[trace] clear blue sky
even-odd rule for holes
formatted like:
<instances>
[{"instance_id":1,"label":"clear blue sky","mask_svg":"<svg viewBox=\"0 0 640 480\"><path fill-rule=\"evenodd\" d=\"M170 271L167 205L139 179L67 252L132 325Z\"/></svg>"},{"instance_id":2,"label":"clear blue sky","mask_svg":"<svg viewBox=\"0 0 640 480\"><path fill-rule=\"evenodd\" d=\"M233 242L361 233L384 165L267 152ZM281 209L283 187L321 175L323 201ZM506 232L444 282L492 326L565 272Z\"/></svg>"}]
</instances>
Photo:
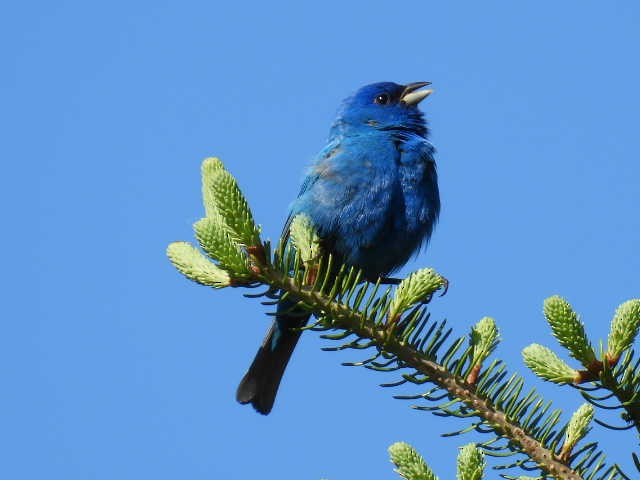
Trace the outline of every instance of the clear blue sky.
<instances>
[{"instance_id":1,"label":"clear blue sky","mask_svg":"<svg viewBox=\"0 0 640 480\"><path fill-rule=\"evenodd\" d=\"M191 224L201 216L199 165L204 156L219 155L236 175L268 237L277 237L306 165L322 146L340 99L371 81L432 81L436 92L424 104L437 150L444 211L430 247L404 270L433 265L451 280L449 295L432 303L434 317L447 317L460 335L485 314L497 318L504 340L497 354L521 371L520 349L534 341L555 346L541 315L542 299L559 292L577 307L594 339L605 336L616 305L640 294L640 214L640 171L638 149L640 3L628 1L444 2L262 2L162 1L144 2L27 1L5 6L1 24L4 246L1 421L2 427L0 477L10 479L321 479L395 478L385 448L397 439L414 443L443 478L452 478L457 447L477 437L438 438L440 433L463 426L412 410L375 385L393 378L339 365L340 361L360 359L357 355L324 353L317 334L305 334L286 375L273 413L265 418L234 402L235 388L259 345L269 320L259 302L243 299L239 290L213 291L186 281L169 265L164 252L169 241L192 239ZM566 396L559 404L571 410L581 403L575 392L542 385L548 398ZM617 444L633 446L635 437L630 432L617 434ZM630 464L618 449L613 459Z\"/></svg>"}]
</instances>

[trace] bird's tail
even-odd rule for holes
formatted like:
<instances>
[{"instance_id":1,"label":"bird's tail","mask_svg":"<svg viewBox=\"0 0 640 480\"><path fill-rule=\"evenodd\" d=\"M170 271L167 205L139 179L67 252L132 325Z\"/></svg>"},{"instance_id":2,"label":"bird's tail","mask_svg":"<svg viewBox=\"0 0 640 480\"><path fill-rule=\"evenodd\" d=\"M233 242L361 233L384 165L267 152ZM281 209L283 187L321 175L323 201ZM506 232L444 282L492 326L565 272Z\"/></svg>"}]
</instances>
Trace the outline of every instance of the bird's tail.
<instances>
[{"instance_id":1,"label":"bird's tail","mask_svg":"<svg viewBox=\"0 0 640 480\"><path fill-rule=\"evenodd\" d=\"M243 404L251 403L257 412L267 415L272 409L279 386L286 367L302 332L301 328L307 323L309 315L304 312L299 312L295 310L289 314L277 317L268 331L251 365L239 385L236 395L237 401Z\"/></svg>"}]
</instances>

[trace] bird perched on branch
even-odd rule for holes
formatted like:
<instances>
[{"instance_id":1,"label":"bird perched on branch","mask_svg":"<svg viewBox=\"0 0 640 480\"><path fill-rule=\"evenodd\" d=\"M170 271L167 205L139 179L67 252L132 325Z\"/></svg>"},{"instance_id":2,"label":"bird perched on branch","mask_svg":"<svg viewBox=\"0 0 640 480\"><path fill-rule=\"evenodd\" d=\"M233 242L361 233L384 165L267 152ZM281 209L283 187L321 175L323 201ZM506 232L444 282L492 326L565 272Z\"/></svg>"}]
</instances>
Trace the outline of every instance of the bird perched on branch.
<instances>
[{"instance_id":1,"label":"bird perched on branch","mask_svg":"<svg viewBox=\"0 0 640 480\"><path fill-rule=\"evenodd\" d=\"M389 81L364 86L344 101L330 132L327 144L313 161L296 200L292 204L285 232L294 216L303 213L309 217L323 242L323 251L331 254L340 262L360 268L368 280L375 281L399 268L429 240L439 214L440 203L433 146L427 141L428 131L423 115L417 105L433 91L425 88L430 82L419 82L400 85ZM302 312L290 311L295 302L285 300L278 305L278 313L252 364L238 387L237 400L241 403L251 403L258 412L266 415L271 411L282 376L309 315Z\"/></svg>"}]
</instances>

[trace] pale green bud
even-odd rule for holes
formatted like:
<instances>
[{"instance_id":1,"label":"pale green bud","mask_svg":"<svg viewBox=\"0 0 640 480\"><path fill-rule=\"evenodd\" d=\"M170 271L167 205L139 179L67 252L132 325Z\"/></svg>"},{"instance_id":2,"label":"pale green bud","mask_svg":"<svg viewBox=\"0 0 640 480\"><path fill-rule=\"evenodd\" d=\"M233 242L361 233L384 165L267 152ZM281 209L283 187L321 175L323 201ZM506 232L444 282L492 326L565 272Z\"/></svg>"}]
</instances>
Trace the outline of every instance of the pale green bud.
<instances>
[{"instance_id":1,"label":"pale green bud","mask_svg":"<svg viewBox=\"0 0 640 480\"><path fill-rule=\"evenodd\" d=\"M294 217L290 226L290 237L296 250L300 255L301 260L305 263L313 262L317 260L321 254L320 245L320 239L309 217L304 214L299 214Z\"/></svg>"},{"instance_id":2,"label":"pale green bud","mask_svg":"<svg viewBox=\"0 0 640 480\"><path fill-rule=\"evenodd\" d=\"M203 161L202 168L202 179L203 199L207 217L219 216L227 227L232 238L241 245L252 246L260 245L260 231L255 223L247 202L239 188L236 180L224 167L221 161L217 158L208 158Z\"/></svg>"},{"instance_id":3,"label":"pale green bud","mask_svg":"<svg viewBox=\"0 0 640 480\"><path fill-rule=\"evenodd\" d=\"M477 365L482 364L487 357L495 350L499 342L499 332L495 320L489 317L483 317L476 325L472 327L470 337L470 344L473 348L473 354L472 361L473 365Z\"/></svg>"},{"instance_id":4,"label":"pale green bud","mask_svg":"<svg viewBox=\"0 0 640 480\"><path fill-rule=\"evenodd\" d=\"M167 255L174 266L184 275L191 280L201 284L217 288L229 286L231 281L229 274L225 271L207 259L197 248L186 242L174 242L169 245L167 249Z\"/></svg>"},{"instance_id":5,"label":"pale green bud","mask_svg":"<svg viewBox=\"0 0 640 480\"><path fill-rule=\"evenodd\" d=\"M397 467L395 471L404 478L408 480L437 480L438 478L426 464L422 456L415 451L410 445L404 442L398 442L390 446L388 450L392 461Z\"/></svg>"},{"instance_id":6,"label":"pale green bud","mask_svg":"<svg viewBox=\"0 0 640 480\"><path fill-rule=\"evenodd\" d=\"M220 216L216 215L203 218L194 224L194 230L197 238L202 248L210 257L219 262L225 268L237 276L247 275L248 271L247 260L240 247L230 236Z\"/></svg>"},{"instance_id":7,"label":"pale green bud","mask_svg":"<svg viewBox=\"0 0 640 480\"><path fill-rule=\"evenodd\" d=\"M552 329L554 335L558 340L561 345L568 349L571 355L586 367L590 367L596 359L594 351L586 335L583 322L581 322L569 303L559 296L554 296L545 300L544 305L544 314L548 321Z\"/></svg>"},{"instance_id":8,"label":"pale green bud","mask_svg":"<svg viewBox=\"0 0 640 480\"><path fill-rule=\"evenodd\" d=\"M622 353L632 345L637 335L640 324L640 299L632 299L621 304L617 309L611 324L611 329L608 338L608 355L610 359L618 359Z\"/></svg>"},{"instance_id":9,"label":"pale green bud","mask_svg":"<svg viewBox=\"0 0 640 480\"><path fill-rule=\"evenodd\" d=\"M594 407L588 403L584 403L574 413L568 424L565 436L565 440L563 448L569 450L581 440L590 430L590 424L594 416Z\"/></svg>"},{"instance_id":10,"label":"pale green bud","mask_svg":"<svg viewBox=\"0 0 640 480\"><path fill-rule=\"evenodd\" d=\"M570 367L552 351L546 347L538 344L533 344L524 348L522 353L525 364L537 375L543 379L558 384L569 384L579 380L579 373Z\"/></svg>"},{"instance_id":11,"label":"pale green bud","mask_svg":"<svg viewBox=\"0 0 640 480\"><path fill-rule=\"evenodd\" d=\"M480 480L483 478L486 465L483 452L479 450L473 442L460 448L460 451L457 458L457 480Z\"/></svg>"},{"instance_id":12,"label":"pale green bud","mask_svg":"<svg viewBox=\"0 0 640 480\"><path fill-rule=\"evenodd\" d=\"M396 290L390 306L389 317L394 318L413 306L417 303L425 300L436 291L446 285L446 281L443 277L436 273L434 269L429 268L425 268L412 273L399 284Z\"/></svg>"}]
</instances>

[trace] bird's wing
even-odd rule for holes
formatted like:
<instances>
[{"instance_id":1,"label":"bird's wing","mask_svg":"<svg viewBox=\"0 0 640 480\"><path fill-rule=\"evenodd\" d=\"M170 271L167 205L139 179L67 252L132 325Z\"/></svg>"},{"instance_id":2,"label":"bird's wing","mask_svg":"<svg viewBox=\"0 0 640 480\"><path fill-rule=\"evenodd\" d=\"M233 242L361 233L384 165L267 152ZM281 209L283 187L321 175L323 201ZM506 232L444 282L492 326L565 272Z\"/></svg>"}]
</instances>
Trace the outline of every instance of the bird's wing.
<instances>
[{"instance_id":1,"label":"bird's wing","mask_svg":"<svg viewBox=\"0 0 640 480\"><path fill-rule=\"evenodd\" d=\"M321 172L317 167L321 162L330 160L332 158L340 151L340 144L336 141L332 141L325 146L316 157L305 178L304 179L297 197L298 198L302 197L307 191L309 191L316 182L321 176ZM282 230L281 237L284 241L288 240L290 226L294 217L297 212L290 210L289 214Z\"/></svg>"},{"instance_id":2,"label":"bird's wing","mask_svg":"<svg viewBox=\"0 0 640 480\"><path fill-rule=\"evenodd\" d=\"M434 159L435 148L429 143L421 139L405 142L403 152L400 158L400 180L404 191L418 193L409 195L405 193L405 215L408 220L407 228L425 232L427 240L438 217L440 209L440 203L436 167Z\"/></svg>"}]
</instances>

